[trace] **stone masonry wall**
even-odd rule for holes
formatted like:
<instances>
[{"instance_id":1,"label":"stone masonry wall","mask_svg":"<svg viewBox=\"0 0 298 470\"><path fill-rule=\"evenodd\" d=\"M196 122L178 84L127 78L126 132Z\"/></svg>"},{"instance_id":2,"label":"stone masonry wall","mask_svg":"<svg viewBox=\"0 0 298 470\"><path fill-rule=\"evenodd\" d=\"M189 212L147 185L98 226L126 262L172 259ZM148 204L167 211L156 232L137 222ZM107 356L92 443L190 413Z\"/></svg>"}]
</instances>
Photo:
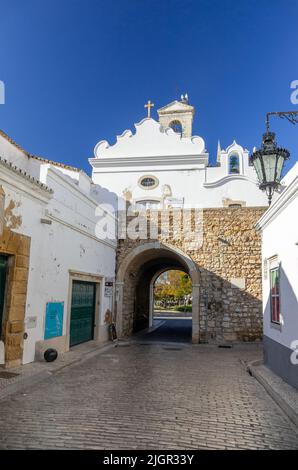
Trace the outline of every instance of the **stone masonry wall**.
<instances>
[{"instance_id":1,"label":"stone masonry wall","mask_svg":"<svg viewBox=\"0 0 298 470\"><path fill-rule=\"evenodd\" d=\"M2 335L5 346L5 366L10 367L17 366L21 364L23 353L23 345L25 328L24 324L27 288L30 253L30 238L24 235L17 234L8 229L4 229L3 233L0 237L0 253L8 256L9 261L6 284L6 289Z\"/></svg>"},{"instance_id":2,"label":"stone masonry wall","mask_svg":"<svg viewBox=\"0 0 298 470\"><path fill-rule=\"evenodd\" d=\"M229 208L203 209L203 238L201 247L197 248L185 235L188 231L188 227L193 226L195 214L191 218L187 217L184 221L184 234L180 234L170 225L169 235L165 238L161 233L161 221L158 219L158 240L181 250L190 256L197 265L200 273L200 340L209 342L232 341L252 341L261 339L262 335L261 248L261 238L254 226L266 208ZM124 320L127 324L127 331L131 329L133 311L136 309L134 291L137 287L138 279L128 275L125 281L124 294L125 315ZM117 263L118 267L129 252L140 244L156 241L153 237L146 240L137 240L125 239L119 241L117 253ZM129 217L128 222L133 218Z\"/></svg>"}]
</instances>

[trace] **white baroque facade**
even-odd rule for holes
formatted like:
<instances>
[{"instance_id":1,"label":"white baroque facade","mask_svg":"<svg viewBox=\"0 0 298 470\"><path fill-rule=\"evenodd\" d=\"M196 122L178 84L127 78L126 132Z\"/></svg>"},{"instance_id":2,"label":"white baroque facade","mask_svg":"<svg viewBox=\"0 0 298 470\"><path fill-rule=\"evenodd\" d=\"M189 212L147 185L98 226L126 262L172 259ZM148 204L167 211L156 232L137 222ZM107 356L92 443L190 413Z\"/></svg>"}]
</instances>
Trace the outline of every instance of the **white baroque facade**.
<instances>
[{"instance_id":1,"label":"white baroque facade","mask_svg":"<svg viewBox=\"0 0 298 470\"><path fill-rule=\"evenodd\" d=\"M148 117L135 125L135 132L127 130L117 137L117 142L110 146L107 141L101 141L96 145L93 158L89 159L92 169L92 178L94 182L107 188L122 198L129 198L132 203L140 206L165 208L170 206L183 208L196 207L210 208L234 206L267 206L267 197L258 188L255 170L249 163L249 152L235 141L224 150L218 149L216 166L209 165L209 156L202 137L192 135L193 108L185 103L176 101L158 110L160 122Z\"/></svg>"}]
</instances>

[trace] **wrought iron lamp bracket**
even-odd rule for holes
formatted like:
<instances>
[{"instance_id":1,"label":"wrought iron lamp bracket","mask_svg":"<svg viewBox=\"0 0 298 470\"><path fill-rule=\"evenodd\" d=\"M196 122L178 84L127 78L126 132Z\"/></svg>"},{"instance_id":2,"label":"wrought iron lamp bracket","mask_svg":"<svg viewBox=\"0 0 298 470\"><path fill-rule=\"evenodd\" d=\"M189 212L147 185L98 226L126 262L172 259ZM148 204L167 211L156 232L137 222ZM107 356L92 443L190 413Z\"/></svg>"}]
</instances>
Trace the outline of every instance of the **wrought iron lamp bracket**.
<instances>
[{"instance_id":1,"label":"wrought iron lamp bracket","mask_svg":"<svg viewBox=\"0 0 298 470\"><path fill-rule=\"evenodd\" d=\"M271 116L277 116L281 118L282 119L287 119L290 123L294 124L292 125L298 124L298 111L287 111L283 112L268 112L266 115L266 131L269 132L270 132L270 125L269 120Z\"/></svg>"}]
</instances>

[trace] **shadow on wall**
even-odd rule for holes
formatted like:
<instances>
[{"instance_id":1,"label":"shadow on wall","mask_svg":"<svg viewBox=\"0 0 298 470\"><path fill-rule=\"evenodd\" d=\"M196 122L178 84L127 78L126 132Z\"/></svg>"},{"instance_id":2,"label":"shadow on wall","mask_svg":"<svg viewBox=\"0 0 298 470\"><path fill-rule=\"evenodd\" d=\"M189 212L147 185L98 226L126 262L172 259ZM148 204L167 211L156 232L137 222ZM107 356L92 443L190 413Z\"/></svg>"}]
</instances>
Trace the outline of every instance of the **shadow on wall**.
<instances>
[{"instance_id":1,"label":"shadow on wall","mask_svg":"<svg viewBox=\"0 0 298 470\"><path fill-rule=\"evenodd\" d=\"M120 199L116 193L112 192L105 188L97 184L93 183L91 187L91 195L101 204L107 204L112 206L114 210L114 212L117 212L118 208L118 200L121 200ZM122 204L124 204L123 201Z\"/></svg>"},{"instance_id":2,"label":"shadow on wall","mask_svg":"<svg viewBox=\"0 0 298 470\"><path fill-rule=\"evenodd\" d=\"M204 268L198 266L200 277L200 297L199 301L200 307L199 321L200 337L200 342L224 341L250 341L261 340L263 327L262 322L262 301L248 292L232 285L229 281ZM139 330L149 326L150 310L150 285L156 274L162 270L177 269L189 273L184 265L176 259L168 256L166 251L157 248L149 251L146 255L137 256L128 267L124 278L123 309L123 334L128 336ZM147 242L143 242L144 247Z\"/></svg>"},{"instance_id":3,"label":"shadow on wall","mask_svg":"<svg viewBox=\"0 0 298 470\"><path fill-rule=\"evenodd\" d=\"M258 341L262 339L263 330L261 252L261 239L253 226L263 212L264 208L235 208L203 209L203 230L202 243L194 248L192 241L188 242L183 234L179 237L173 223L174 217L170 218L170 229L166 237L162 234L161 217L153 232L158 234L157 238L141 240L119 239L117 254L117 280L120 271L123 284L123 300L121 304L122 332L127 336L140 328L148 326L150 314L150 283L158 271L176 268L186 272L192 277L183 259L189 258L198 274L198 280L195 289L194 302L199 302L199 311L193 310L193 333L199 330L201 342L236 341ZM189 219L186 229L190 231L193 221ZM147 243L151 243L151 248L145 249ZM147 234L149 226L147 218ZM146 222L142 229L146 230ZM195 211L192 217L196 217Z\"/></svg>"},{"instance_id":4,"label":"shadow on wall","mask_svg":"<svg viewBox=\"0 0 298 470\"><path fill-rule=\"evenodd\" d=\"M87 185L86 188L90 187L90 196L94 198L99 204L106 204L112 206L115 213L118 209L118 195L115 193L110 191L106 188L92 182L88 175L83 175L88 182L90 186ZM60 167L55 167L55 172L60 172L63 176L63 178L73 185L78 187L78 179L71 176L65 173L58 168ZM88 189L84 191L88 193Z\"/></svg>"},{"instance_id":5,"label":"shadow on wall","mask_svg":"<svg viewBox=\"0 0 298 470\"><path fill-rule=\"evenodd\" d=\"M200 319L201 339L206 342L231 341L240 341L249 342L262 340L263 331L262 310L262 300L245 290L234 285L229 281L204 268L200 268L201 276L201 288L202 294L200 300Z\"/></svg>"},{"instance_id":6,"label":"shadow on wall","mask_svg":"<svg viewBox=\"0 0 298 470\"><path fill-rule=\"evenodd\" d=\"M201 277L200 296L200 342L241 341L257 341L262 339L263 326L262 321L262 304L261 300L253 296L246 291L234 286L228 281L205 269L198 266ZM129 302L128 296L126 301L127 329L126 334L129 335L139 330L149 326L150 304L150 284L152 279L160 269L179 269L188 272L178 261L172 261L161 256L156 260L148 261L128 273L125 279L125 287L132 297L134 302Z\"/></svg>"},{"instance_id":7,"label":"shadow on wall","mask_svg":"<svg viewBox=\"0 0 298 470\"><path fill-rule=\"evenodd\" d=\"M298 365L293 362L298 356L291 348L291 343L298 340L298 331L297 327L298 321L298 299L283 267L280 264L280 299L281 325L271 322L271 300L269 295L264 310L264 320L266 323L266 335L264 335L264 362L270 369L291 385L298 388ZM278 335L282 343L275 339ZM269 333L274 331L274 335Z\"/></svg>"}]
</instances>

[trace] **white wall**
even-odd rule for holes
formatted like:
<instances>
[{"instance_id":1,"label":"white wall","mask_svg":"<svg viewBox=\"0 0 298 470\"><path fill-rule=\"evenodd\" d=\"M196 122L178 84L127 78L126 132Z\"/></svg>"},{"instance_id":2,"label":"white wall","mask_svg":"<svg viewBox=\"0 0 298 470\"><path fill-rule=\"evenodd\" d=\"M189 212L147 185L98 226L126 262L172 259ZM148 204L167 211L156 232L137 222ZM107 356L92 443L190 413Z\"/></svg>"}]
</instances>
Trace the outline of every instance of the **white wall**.
<instances>
[{"instance_id":1,"label":"white wall","mask_svg":"<svg viewBox=\"0 0 298 470\"><path fill-rule=\"evenodd\" d=\"M248 178L242 178L234 175L226 178L224 181L217 181L208 187L205 183L205 169L189 169L169 168L162 171L149 166L141 170L132 168L125 172L121 167L117 172L108 172L102 173L93 171L93 179L95 183L108 187L111 191L117 193L121 198L126 190L131 191L133 200L142 199L162 199L163 189L163 185L169 185L172 193L172 197L179 199L183 198L185 206L194 207L223 207L223 200L227 198L234 200L240 200L246 202L246 206L265 206L268 204L266 195L260 191L256 183ZM143 189L138 184L139 179L146 175L154 175L159 181L159 185L153 189Z\"/></svg>"},{"instance_id":2,"label":"white wall","mask_svg":"<svg viewBox=\"0 0 298 470\"><path fill-rule=\"evenodd\" d=\"M115 277L115 250L111 247L106 246L95 240L57 222L53 222L52 225L43 225L41 237L36 237L31 246L31 254L30 271L28 285L26 316L38 316L38 324L36 330L28 330L31 339L25 342L23 363L34 361L34 342L44 338L46 302L64 302L64 312L63 335L67 335L68 318L70 307L69 303L70 275L69 270L82 273L102 276L100 305L95 314L95 320L98 330L104 325L104 314L107 308L112 309L111 298L105 297L103 292L104 280L106 276Z\"/></svg>"},{"instance_id":3,"label":"white wall","mask_svg":"<svg viewBox=\"0 0 298 470\"><path fill-rule=\"evenodd\" d=\"M271 323L270 304L270 282L268 272L267 273L267 279L264 279L265 275L263 271L263 295L264 317L264 334L274 340L289 348L293 340L298 340L298 237L298 226L297 222L298 206L298 189L296 195L289 201L282 206L280 211L275 216L273 215L263 229L262 238L262 250L263 262L267 258L267 271L269 270L270 264L270 258L276 255L278 260L281 264L281 277L280 281L281 295L280 299L281 303L282 325L280 330L276 329ZM285 198L286 192L281 196Z\"/></svg>"},{"instance_id":4,"label":"white wall","mask_svg":"<svg viewBox=\"0 0 298 470\"><path fill-rule=\"evenodd\" d=\"M116 242L97 239L95 229L97 220L96 207L107 200L114 202L115 195L93 184L88 176L83 173L57 167L41 161L30 159L0 134L0 156L23 169L53 190L52 196L20 174L14 172L8 168L1 169L0 182L5 192L5 207L12 200L19 204L14 210L14 215L22 217L21 225L13 230L31 238L30 260L25 319L26 324L29 317L37 317L36 328L26 328L28 337L24 342L23 364L33 361L35 356L35 343L44 339L46 303L54 301L64 301L63 335L68 335L70 304L70 271L96 277L101 280L99 290L99 304L96 308L95 320L96 326L95 336L103 340L107 338L107 329L104 323L104 315L107 308L112 309L112 297L104 297L104 277L115 277L115 252ZM107 215L111 227L115 225L115 219L112 213ZM51 224L42 223L41 219L47 219Z\"/></svg>"},{"instance_id":5,"label":"white wall","mask_svg":"<svg viewBox=\"0 0 298 470\"><path fill-rule=\"evenodd\" d=\"M94 152L95 158L89 160L93 170L92 178L95 183L107 188L121 197L126 190L131 191L133 200L144 199L161 199L163 185L169 185L171 189L173 198L184 199L184 205L192 207L223 207L225 199L239 200L243 201L249 206L264 206L268 204L266 195L258 189L256 172L253 167L249 165L249 152L234 141L228 148L220 153L219 160L220 165L215 167L208 167L209 156L206 152L204 140L200 137L181 138L171 130L162 130L158 122L152 119L145 119L136 125L136 134L128 130L118 137L115 145L110 146L107 141L102 141L97 144ZM231 154L236 152L239 156L240 162L240 175L228 175L228 159ZM143 189L138 184L139 177L151 174L159 180L158 186L153 189Z\"/></svg>"},{"instance_id":6,"label":"white wall","mask_svg":"<svg viewBox=\"0 0 298 470\"><path fill-rule=\"evenodd\" d=\"M42 232L37 236L32 244L32 266L30 270L27 302L26 316L34 316L38 314L38 324L35 331L30 331L31 343L26 341L24 351L24 363L32 361L34 357L33 344L44 337L46 302L64 302L64 312L63 335L68 335L70 308L69 302L70 276L70 271L101 277L99 307L96 308L95 317L96 328L95 335L107 339L99 329L104 328L104 313L108 308L112 310L112 298L104 296L104 283L105 277L115 277L115 243L108 242L104 243L95 236L96 217L95 212L98 203L68 178L65 178L61 171L46 164L41 169L43 173L44 182L54 190L54 195L47 207L46 216L53 224L42 224ZM112 214L109 218L115 223Z\"/></svg>"}]
</instances>

